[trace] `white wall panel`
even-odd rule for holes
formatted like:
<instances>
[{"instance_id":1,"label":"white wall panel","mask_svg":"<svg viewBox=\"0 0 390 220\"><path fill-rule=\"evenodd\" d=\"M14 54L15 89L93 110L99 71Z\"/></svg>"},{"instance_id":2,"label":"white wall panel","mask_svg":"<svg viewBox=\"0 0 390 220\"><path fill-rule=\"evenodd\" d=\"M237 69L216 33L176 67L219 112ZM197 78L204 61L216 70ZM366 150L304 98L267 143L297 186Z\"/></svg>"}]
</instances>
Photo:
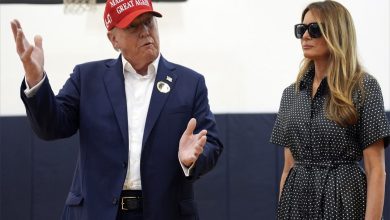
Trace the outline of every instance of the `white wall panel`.
<instances>
[{"instance_id":1,"label":"white wall panel","mask_svg":"<svg viewBox=\"0 0 390 220\"><path fill-rule=\"evenodd\" d=\"M311 1L303 0L288 1L228 0L190 0L184 3L155 3L154 7L164 15L159 21L161 52L169 60L192 68L205 75L209 91L210 103L215 113L248 113L277 112L281 95L284 88L294 81L302 55L298 40L293 37L293 25L299 22L301 11ZM104 6L99 4L95 10L79 14L64 13L63 5L21 5L6 4L0 6L0 115L24 115L25 111L19 96L19 88L23 75L23 70L16 52L10 27L10 19L19 18L28 37L32 42L33 35L42 34L45 53L45 68L55 92L59 90L71 72L75 64L98 59L115 58L118 54L111 47L107 39L102 17ZM363 64L380 82L384 96L386 109L390 110L389 41L389 2L385 0L342 0L341 2L349 9L354 19L358 36L359 53Z\"/></svg>"}]
</instances>

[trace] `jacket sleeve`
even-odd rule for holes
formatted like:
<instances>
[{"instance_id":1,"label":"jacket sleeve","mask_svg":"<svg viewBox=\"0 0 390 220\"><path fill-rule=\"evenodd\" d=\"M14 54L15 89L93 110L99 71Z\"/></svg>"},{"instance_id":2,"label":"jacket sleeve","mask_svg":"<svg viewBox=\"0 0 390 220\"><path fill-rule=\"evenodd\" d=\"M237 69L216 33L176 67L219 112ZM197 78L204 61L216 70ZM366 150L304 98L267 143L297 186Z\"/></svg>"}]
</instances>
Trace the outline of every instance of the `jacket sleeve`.
<instances>
[{"instance_id":1,"label":"jacket sleeve","mask_svg":"<svg viewBox=\"0 0 390 220\"><path fill-rule=\"evenodd\" d=\"M79 125L78 113L79 111L79 98L80 96L79 89L77 66L57 96L53 92L47 75L42 84L34 96L28 98L23 91L27 88L23 80L20 92L22 100L25 106L27 115L34 132L41 138L45 140L50 140L68 137L71 136L77 132Z\"/></svg>"},{"instance_id":2,"label":"jacket sleeve","mask_svg":"<svg viewBox=\"0 0 390 220\"><path fill-rule=\"evenodd\" d=\"M197 86L196 92L196 96L194 102L193 117L197 119L197 127L193 133L198 133L203 129L207 130L207 141L202 154L198 158L192 171L188 179L195 180L209 171L215 166L220 155L223 149L223 145L218 137L217 127L214 115L211 111L208 101L208 95L207 88L205 84L204 76L201 76Z\"/></svg>"}]
</instances>

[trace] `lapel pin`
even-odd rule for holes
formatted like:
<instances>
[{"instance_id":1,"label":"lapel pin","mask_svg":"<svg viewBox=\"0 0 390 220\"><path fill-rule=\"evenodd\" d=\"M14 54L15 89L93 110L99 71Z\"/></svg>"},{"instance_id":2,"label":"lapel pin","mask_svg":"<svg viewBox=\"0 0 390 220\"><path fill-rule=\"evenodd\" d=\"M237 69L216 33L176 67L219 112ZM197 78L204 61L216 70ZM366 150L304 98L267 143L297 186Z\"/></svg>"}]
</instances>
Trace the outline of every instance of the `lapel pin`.
<instances>
[{"instance_id":1,"label":"lapel pin","mask_svg":"<svg viewBox=\"0 0 390 220\"><path fill-rule=\"evenodd\" d=\"M167 81L172 82L172 78L169 76L167 76L166 79Z\"/></svg>"},{"instance_id":2,"label":"lapel pin","mask_svg":"<svg viewBox=\"0 0 390 220\"><path fill-rule=\"evenodd\" d=\"M159 81L157 84L157 89L162 93L168 93L170 90L170 86L166 83L162 81Z\"/></svg>"}]
</instances>

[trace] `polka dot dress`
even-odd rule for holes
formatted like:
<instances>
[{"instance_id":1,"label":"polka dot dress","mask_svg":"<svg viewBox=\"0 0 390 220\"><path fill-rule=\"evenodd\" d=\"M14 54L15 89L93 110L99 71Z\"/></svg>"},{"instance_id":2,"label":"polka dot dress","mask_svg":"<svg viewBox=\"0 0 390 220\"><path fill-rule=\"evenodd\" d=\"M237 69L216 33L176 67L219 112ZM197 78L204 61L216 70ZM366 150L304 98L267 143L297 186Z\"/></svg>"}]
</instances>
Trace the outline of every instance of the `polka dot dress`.
<instances>
[{"instance_id":1,"label":"polka dot dress","mask_svg":"<svg viewBox=\"0 0 390 220\"><path fill-rule=\"evenodd\" d=\"M278 206L278 219L354 219L364 219L366 199L366 177L364 171L358 162L362 160L364 149L376 141L383 138L386 146L389 142L390 128L384 109L382 94L378 83L371 75L366 74L364 80L365 96L357 91L353 99L359 113L359 119L357 124L343 128L325 117L325 112L328 89L326 78L322 81L314 97L311 97L314 69L310 69L305 75L301 81L297 92L294 84L284 90L279 111L271 137L271 142L289 148L295 161L295 165L290 171L285 183Z\"/></svg>"}]
</instances>

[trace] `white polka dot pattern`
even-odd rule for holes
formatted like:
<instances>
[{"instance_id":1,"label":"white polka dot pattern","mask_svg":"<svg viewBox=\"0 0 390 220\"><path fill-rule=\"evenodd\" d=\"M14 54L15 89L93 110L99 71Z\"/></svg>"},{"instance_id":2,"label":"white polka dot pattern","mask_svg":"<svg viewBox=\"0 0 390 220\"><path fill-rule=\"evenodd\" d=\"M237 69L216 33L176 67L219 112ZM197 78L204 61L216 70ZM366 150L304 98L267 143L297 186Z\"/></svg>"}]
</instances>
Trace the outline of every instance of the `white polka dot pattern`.
<instances>
[{"instance_id":1,"label":"white polka dot pattern","mask_svg":"<svg viewBox=\"0 0 390 220\"><path fill-rule=\"evenodd\" d=\"M358 163L362 158L364 149L376 141L383 138L387 147L390 137L390 128L388 120L385 114L382 95L380 87L376 80L369 74L365 75L363 84L365 91L363 96L357 91L354 95L354 101L359 113L359 119L357 124L349 127L341 127L325 117L325 109L328 95L328 86L325 78L321 83L313 99L311 96L311 91L314 74L314 69L310 69L300 83L298 93L295 88L295 84L291 85L284 90L279 111L271 137L271 142L289 148L296 162L289 174L284 185L278 207L278 219L364 219L366 196L366 177L363 170Z\"/></svg>"}]
</instances>

